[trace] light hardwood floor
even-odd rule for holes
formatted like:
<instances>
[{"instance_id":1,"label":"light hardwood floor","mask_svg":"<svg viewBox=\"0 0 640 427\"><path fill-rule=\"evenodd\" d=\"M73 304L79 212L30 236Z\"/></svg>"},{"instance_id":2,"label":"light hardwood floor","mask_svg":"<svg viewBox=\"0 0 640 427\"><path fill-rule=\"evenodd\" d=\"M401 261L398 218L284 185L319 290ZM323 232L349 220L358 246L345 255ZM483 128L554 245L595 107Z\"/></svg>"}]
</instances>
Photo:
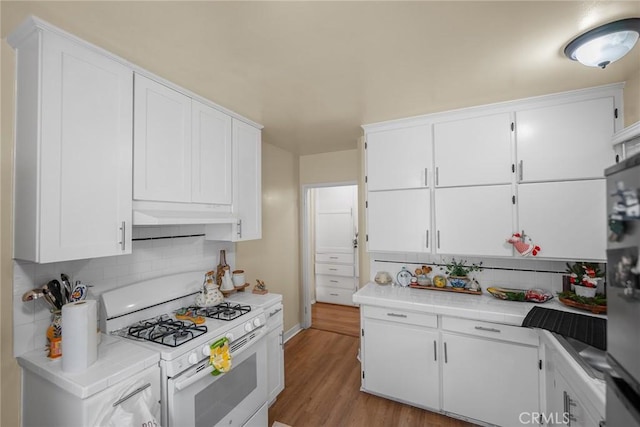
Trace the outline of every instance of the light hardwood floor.
<instances>
[{"instance_id":1,"label":"light hardwood floor","mask_svg":"<svg viewBox=\"0 0 640 427\"><path fill-rule=\"evenodd\" d=\"M419 427L433 426L437 427L472 426L470 424L427 411L371 395L360 391L360 363L356 358L359 345L359 310L342 310L341 306L321 305L313 304L319 308L318 321L312 320L313 327L299 333L285 344L285 388L269 410L269 425L276 421L295 427ZM342 328L340 333L316 328L336 327L329 313L357 319L356 336L352 336L354 329L352 324L350 328ZM329 318L323 324L322 318Z\"/></svg>"},{"instance_id":2,"label":"light hardwood floor","mask_svg":"<svg viewBox=\"0 0 640 427\"><path fill-rule=\"evenodd\" d=\"M334 332L355 337L360 337L360 313L358 307L323 303L316 303L312 305L312 323L311 328Z\"/></svg>"}]
</instances>

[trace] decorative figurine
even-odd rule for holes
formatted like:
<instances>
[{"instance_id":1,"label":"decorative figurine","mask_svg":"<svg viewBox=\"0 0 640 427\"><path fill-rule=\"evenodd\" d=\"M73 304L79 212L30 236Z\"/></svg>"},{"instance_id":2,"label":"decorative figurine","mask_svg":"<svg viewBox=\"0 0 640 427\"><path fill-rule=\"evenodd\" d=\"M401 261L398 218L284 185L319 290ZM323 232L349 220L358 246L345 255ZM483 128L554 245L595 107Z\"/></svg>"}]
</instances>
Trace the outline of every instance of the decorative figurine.
<instances>
[{"instance_id":1,"label":"decorative figurine","mask_svg":"<svg viewBox=\"0 0 640 427\"><path fill-rule=\"evenodd\" d=\"M266 286L262 280L256 279L257 284L255 285L253 290L252 292L256 294L264 294L268 293Z\"/></svg>"}]
</instances>

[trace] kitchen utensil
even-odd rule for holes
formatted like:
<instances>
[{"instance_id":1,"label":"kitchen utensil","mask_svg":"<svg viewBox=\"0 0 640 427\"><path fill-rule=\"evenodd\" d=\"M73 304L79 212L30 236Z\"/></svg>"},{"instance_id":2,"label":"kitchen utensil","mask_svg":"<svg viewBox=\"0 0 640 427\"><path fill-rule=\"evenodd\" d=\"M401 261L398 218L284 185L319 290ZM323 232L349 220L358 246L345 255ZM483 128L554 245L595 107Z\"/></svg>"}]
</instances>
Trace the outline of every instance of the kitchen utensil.
<instances>
[{"instance_id":1,"label":"kitchen utensil","mask_svg":"<svg viewBox=\"0 0 640 427\"><path fill-rule=\"evenodd\" d=\"M52 311L56 311L59 310L59 309L52 298L51 297L50 293L46 292L43 288L43 294L44 298L50 306L50 307Z\"/></svg>"},{"instance_id":2,"label":"kitchen utensil","mask_svg":"<svg viewBox=\"0 0 640 427\"><path fill-rule=\"evenodd\" d=\"M54 311L56 310L60 310L62 305L60 303L55 296L55 295L49 288L48 284L44 284L42 288L46 299L51 304Z\"/></svg>"},{"instance_id":3,"label":"kitchen utensil","mask_svg":"<svg viewBox=\"0 0 640 427\"><path fill-rule=\"evenodd\" d=\"M22 301L25 302L34 300L40 298L44 296L44 294L41 288L35 288L37 289L30 290L24 293L22 297Z\"/></svg>"},{"instance_id":4,"label":"kitchen utensil","mask_svg":"<svg viewBox=\"0 0 640 427\"><path fill-rule=\"evenodd\" d=\"M71 293L69 302L73 302L83 300L86 298L87 290L87 286L84 284L80 282L76 282L76 284Z\"/></svg>"},{"instance_id":5,"label":"kitchen utensil","mask_svg":"<svg viewBox=\"0 0 640 427\"><path fill-rule=\"evenodd\" d=\"M405 268L407 267L402 267L402 269L397 275L397 279L398 283L402 286L408 286L410 283L412 276L412 274Z\"/></svg>"},{"instance_id":6,"label":"kitchen utensil","mask_svg":"<svg viewBox=\"0 0 640 427\"><path fill-rule=\"evenodd\" d=\"M61 283L58 280L54 279L47 283L48 288L52 294L58 302L59 308L61 309L63 305L67 302L64 298L62 287Z\"/></svg>"},{"instance_id":7,"label":"kitchen utensil","mask_svg":"<svg viewBox=\"0 0 640 427\"><path fill-rule=\"evenodd\" d=\"M70 302L71 300L71 296L73 288L69 278L66 274L62 273L61 276L61 280L63 285L63 289L66 302Z\"/></svg>"}]
</instances>

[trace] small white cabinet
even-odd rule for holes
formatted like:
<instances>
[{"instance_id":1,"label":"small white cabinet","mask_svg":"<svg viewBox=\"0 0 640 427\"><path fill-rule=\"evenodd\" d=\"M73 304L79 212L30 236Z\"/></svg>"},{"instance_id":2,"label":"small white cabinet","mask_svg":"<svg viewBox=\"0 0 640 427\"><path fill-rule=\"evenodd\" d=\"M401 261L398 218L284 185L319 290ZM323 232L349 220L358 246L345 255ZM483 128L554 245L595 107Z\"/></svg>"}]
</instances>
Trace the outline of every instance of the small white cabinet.
<instances>
[{"instance_id":1,"label":"small white cabinet","mask_svg":"<svg viewBox=\"0 0 640 427\"><path fill-rule=\"evenodd\" d=\"M513 252L512 246L505 241L512 235L513 226L512 222L513 198L511 185L496 185L494 186L439 188L435 189L435 213L436 233L435 240L436 252L440 254L457 254L487 256L511 256Z\"/></svg>"},{"instance_id":2,"label":"small white cabinet","mask_svg":"<svg viewBox=\"0 0 640 427\"><path fill-rule=\"evenodd\" d=\"M519 229L529 236L535 244L541 247L540 256L547 258L555 258L589 260L606 260L606 202L606 183L604 179L589 180L522 184L518 187L518 207Z\"/></svg>"},{"instance_id":3,"label":"small white cabinet","mask_svg":"<svg viewBox=\"0 0 640 427\"><path fill-rule=\"evenodd\" d=\"M191 202L191 197L192 158L191 145L192 122L191 117L191 98L173 89L139 74L135 74L134 125L134 199L139 200L171 202Z\"/></svg>"},{"instance_id":4,"label":"small white cabinet","mask_svg":"<svg viewBox=\"0 0 640 427\"><path fill-rule=\"evenodd\" d=\"M367 203L367 234L366 238L369 251L389 251L426 253L431 252L431 195L429 189L412 189L405 190L369 192Z\"/></svg>"},{"instance_id":5,"label":"small white cabinet","mask_svg":"<svg viewBox=\"0 0 640 427\"><path fill-rule=\"evenodd\" d=\"M519 182L553 181L603 177L605 168L615 163L615 153L610 143L615 130L615 101L613 96L605 96L591 99L562 103L555 105L516 111L516 135Z\"/></svg>"},{"instance_id":6,"label":"small white cabinet","mask_svg":"<svg viewBox=\"0 0 640 427\"><path fill-rule=\"evenodd\" d=\"M232 237L232 241L240 241L262 239L262 157L261 130L238 120L232 119L233 175L233 211L239 219Z\"/></svg>"},{"instance_id":7,"label":"small white cabinet","mask_svg":"<svg viewBox=\"0 0 640 427\"><path fill-rule=\"evenodd\" d=\"M416 126L396 129L384 130L368 133L366 137L367 163L367 187L369 191L432 187L430 178L432 163L431 125Z\"/></svg>"},{"instance_id":8,"label":"small white cabinet","mask_svg":"<svg viewBox=\"0 0 640 427\"><path fill-rule=\"evenodd\" d=\"M440 377L438 361L438 351L439 341L436 316L377 307L363 306L361 319L363 327L362 346L362 384L365 391L387 397L424 408L439 410L439 398Z\"/></svg>"},{"instance_id":9,"label":"small white cabinet","mask_svg":"<svg viewBox=\"0 0 640 427\"><path fill-rule=\"evenodd\" d=\"M92 47L84 45L33 18L26 22L7 39L17 51L17 57L14 233L15 237L14 257L40 263L117 255L131 252L132 159L133 75L129 68Z\"/></svg>"},{"instance_id":10,"label":"small white cabinet","mask_svg":"<svg viewBox=\"0 0 640 427\"><path fill-rule=\"evenodd\" d=\"M279 394L284 388L284 354L283 331L283 304L277 303L265 308L265 314L267 318L267 352L268 374L267 380L268 398L269 405L273 404Z\"/></svg>"},{"instance_id":11,"label":"small white cabinet","mask_svg":"<svg viewBox=\"0 0 640 427\"><path fill-rule=\"evenodd\" d=\"M501 184L509 184L512 180L512 120L509 112L442 122L434 124L434 149L436 186L441 187L474 185Z\"/></svg>"}]
</instances>

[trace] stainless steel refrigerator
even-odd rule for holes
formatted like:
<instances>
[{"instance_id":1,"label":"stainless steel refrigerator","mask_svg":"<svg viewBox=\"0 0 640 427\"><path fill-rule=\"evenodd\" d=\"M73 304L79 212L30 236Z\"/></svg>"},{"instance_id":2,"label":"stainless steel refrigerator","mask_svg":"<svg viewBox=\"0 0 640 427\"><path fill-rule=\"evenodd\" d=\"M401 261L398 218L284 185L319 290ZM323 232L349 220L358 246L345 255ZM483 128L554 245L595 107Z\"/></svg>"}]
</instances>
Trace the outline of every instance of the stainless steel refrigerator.
<instances>
[{"instance_id":1,"label":"stainless steel refrigerator","mask_svg":"<svg viewBox=\"0 0 640 427\"><path fill-rule=\"evenodd\" d=\"M606 376L607 389L606 400L606 427L640 427L640 260L639 256L640 240L640 153L623 161L606 170L608 201L607 283L606 287L608 311L607 328L607 359L612 369Z\"/></svg>"}]
</instances>

